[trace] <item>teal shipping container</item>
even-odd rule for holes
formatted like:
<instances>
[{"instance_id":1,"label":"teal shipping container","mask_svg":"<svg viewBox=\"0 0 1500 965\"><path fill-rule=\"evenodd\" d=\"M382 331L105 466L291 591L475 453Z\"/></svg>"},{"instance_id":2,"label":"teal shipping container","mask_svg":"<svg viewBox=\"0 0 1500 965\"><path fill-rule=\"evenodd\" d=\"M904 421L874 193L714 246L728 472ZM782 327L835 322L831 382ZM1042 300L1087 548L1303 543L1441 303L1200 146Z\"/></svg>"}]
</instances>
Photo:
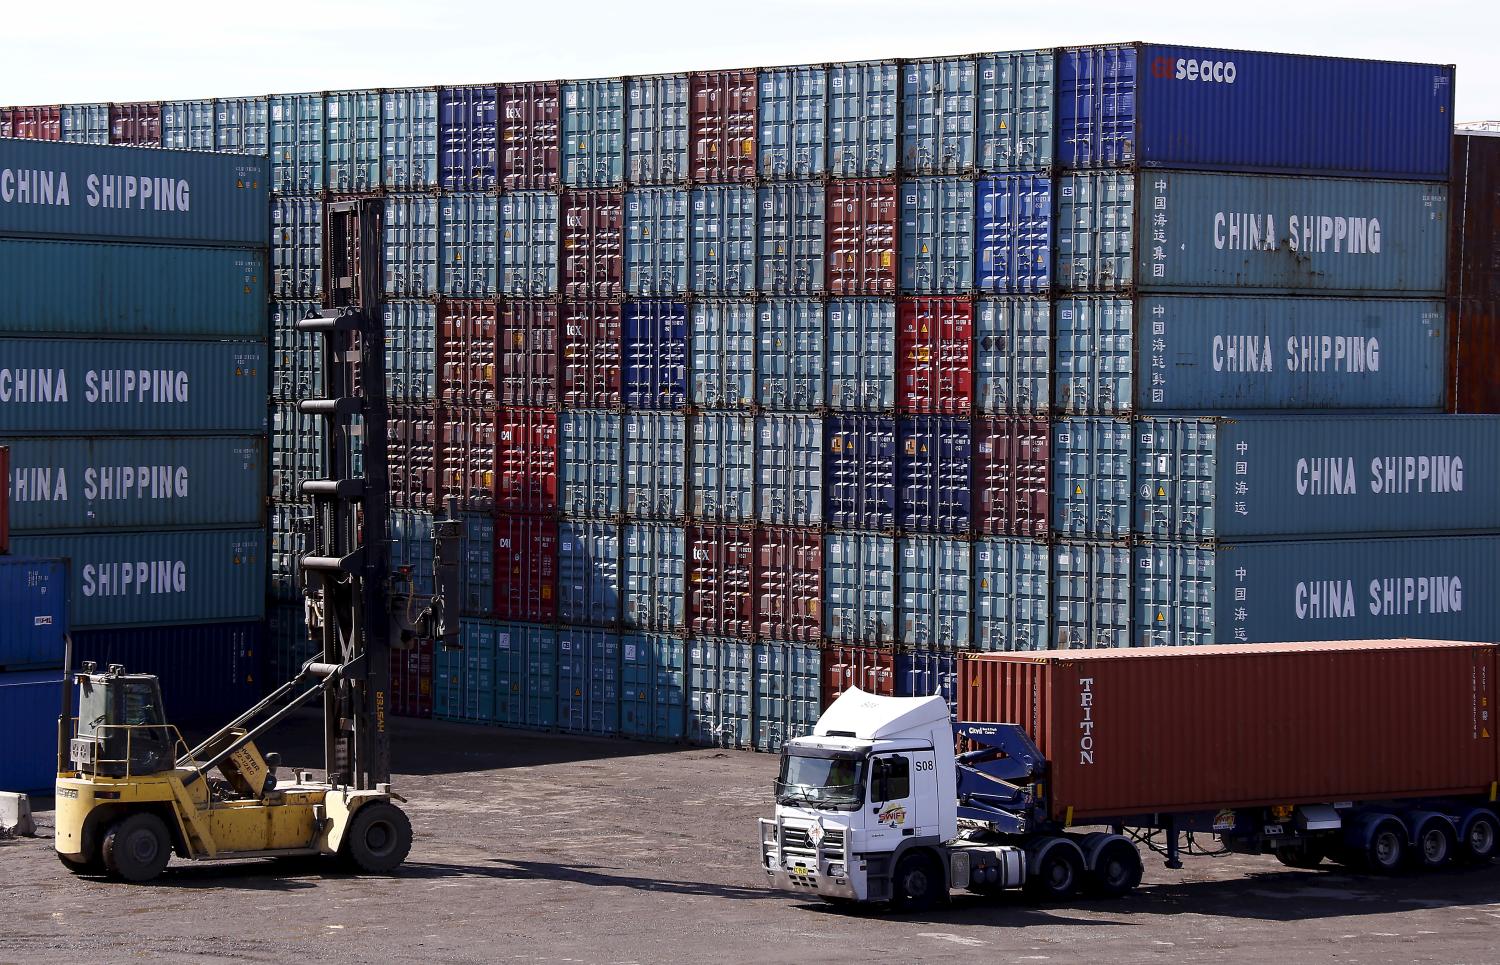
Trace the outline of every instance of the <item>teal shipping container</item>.
<instances>
[{"instance_id":1,"label":"teal shipping container","mask_svg":"<svg viewBox=\"0 0 1500 965\"><path fill-rule=\"evenodd\" d=\"M620 731L622 736L634 739L669 741L681 740L684 735L685 694L684 641L680 637L661 634L625 634L621 639Z\"/></svg>"},{"instance_id":2,"label":"teal shipping container","mask_svg":"<svg viewBox=\"0 0 1500 965\"><path fill-rule=\"evenodd\" d=\"M0 331L9 334L43 334L48 336L258 340L264 337L267 290L267 255L263 250L165 245L147 247L124 244L0 239Z\"/></svg>"},{"instance_id":3,"label":"teal shipping container","mask_svg":"<svg viewBox=\"0 0 1500 965\"><path fill-rule=\"evenodd\" d=\"M0 236L85 239L265 248L269 234L269 215L265 161L254 157L114 146L85 145L5 138L0 141Z\"/></svg>"},{"instance_id":4,"label":"teal shipping container","mask_svg":"<svg viewBox=\"0 0 1500 965\"><path fill-rule=\"evenodd\" d=\"M1147 174L1104 172L1066 174L1054 181L1056 248L1054 284L1069 292L1099 291L1285 293L1442 295L1444 288L1449 195L1445 184L1158 171Z\"/></svg>"},{"instance_id":5,"label":"teal shipping container","mask_svg":"<svg viewBox=\"0 0 1500 965\"><path fill-rule=\"evenodd\" d=\"M0 436L73 434L262 433L266 428L267 348L264 342L206 342L19 338L0 340Z\"/></svg>"},{"instance_id":6,"label":"teal shipping container","mask_svg":"<svg viewBox=\"0 0 1500 965\"><path fill-rule=\"evenodd\" d=\"M141 531L13 538L13 551L18 555L63 559L69 563L71 624L74 629L262 620L266 594L265 531L261 528L247 529L165 532Z\"/></svg>"},{"instance_id":7,"label":"teal shipping container","mask_svg":"<svg viewBox=\"0 0 1500 965\"><path fill-rule=\"evenodd\" d=\"M264 520L267 487L266 440L264 436L156 437L121 436L117 437L19 437L5 440L11 451L7 486L10 497L13 532L19 535L110 529L177 529L260 525Z\"/></svg>"}]
</instances>

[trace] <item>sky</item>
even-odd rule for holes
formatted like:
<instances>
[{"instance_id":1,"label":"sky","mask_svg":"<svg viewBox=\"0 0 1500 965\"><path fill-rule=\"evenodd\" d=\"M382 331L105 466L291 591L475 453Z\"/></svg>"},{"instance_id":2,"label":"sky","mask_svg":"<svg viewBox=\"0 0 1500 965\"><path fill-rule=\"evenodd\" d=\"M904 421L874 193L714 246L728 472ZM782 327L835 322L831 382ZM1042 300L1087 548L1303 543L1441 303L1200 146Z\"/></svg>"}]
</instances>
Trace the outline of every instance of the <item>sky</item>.
<instances>
[{"instance_id":1,"label":"sky","mask_svg":"<svg viewBox=\"0 0 1500 965\"><path fill-rule=\"evenodd\" d=\"M734 4L708 0L534 0L522 3L493 0L257 0L241 4L195 0L76 0L63 6L44 2L11 3L5 14L4 56L0 60L0 104L25 104L178 99L322 90L536 80L878 58L900 58L1134 40L1457 64L1457 121L1500 119L1500 71L1494 50L1500 34L1500 2L1301 0L1139 0L1047 2L1043 0L742 0Z\"/></svg>"}]
</instances>

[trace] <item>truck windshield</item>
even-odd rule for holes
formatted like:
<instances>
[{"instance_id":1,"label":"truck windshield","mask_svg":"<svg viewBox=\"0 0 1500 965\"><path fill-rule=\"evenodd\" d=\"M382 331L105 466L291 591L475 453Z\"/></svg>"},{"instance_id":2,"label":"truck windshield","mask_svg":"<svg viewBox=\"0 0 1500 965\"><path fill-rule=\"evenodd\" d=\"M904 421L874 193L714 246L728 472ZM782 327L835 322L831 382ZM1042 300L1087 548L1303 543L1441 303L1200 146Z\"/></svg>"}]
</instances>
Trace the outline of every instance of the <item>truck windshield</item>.
<instances>
[{"instance_id":1,"label":"truck windshield","mask_svg":"<svg viewBox=\"0 0 1500 965\"><path fill-rule=\"evenodd\" d=\"M806 756L788 753L782 756L780 775L776 783L777 803L788 805L807 805L840 809L856 809L862 805L865 767L863 756Z\"/></svg>"}]
</instances>

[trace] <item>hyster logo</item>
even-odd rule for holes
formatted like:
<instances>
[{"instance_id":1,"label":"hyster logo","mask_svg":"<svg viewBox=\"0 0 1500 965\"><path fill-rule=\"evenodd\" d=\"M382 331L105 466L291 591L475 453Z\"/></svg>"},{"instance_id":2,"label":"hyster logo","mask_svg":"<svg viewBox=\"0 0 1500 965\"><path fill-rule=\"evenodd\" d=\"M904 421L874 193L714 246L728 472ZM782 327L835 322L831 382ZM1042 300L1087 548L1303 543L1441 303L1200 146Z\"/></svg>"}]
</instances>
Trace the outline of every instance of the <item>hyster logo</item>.
<instances>
[{"instance_id":1,"label":"hyster logo","mask_svg":"<svg viewBox=\"0 0 1500 965\"><path fill-rule=\"evenodd\" d=\"M1092 688L1093 682L1092 678L1079 678L1081 717L1079 727L1081 732L1080 741L1080 764L1094 764L1094 721L1092 713L1094 702Z\"/></svg>"},{"instance_id":2,"label":"hyster logo","mask_svg":"<svg viewBox=\"0 0 1500 965\"><path fill-rule=\"evenodd\" d=\"M1157 57L1152 64L1152 76L1158 79L1170 79L1230 84L1234 84L1237 74L1237 68L1233 61L1198 60L1181 58Z\"/></svg>"}]
</instances>

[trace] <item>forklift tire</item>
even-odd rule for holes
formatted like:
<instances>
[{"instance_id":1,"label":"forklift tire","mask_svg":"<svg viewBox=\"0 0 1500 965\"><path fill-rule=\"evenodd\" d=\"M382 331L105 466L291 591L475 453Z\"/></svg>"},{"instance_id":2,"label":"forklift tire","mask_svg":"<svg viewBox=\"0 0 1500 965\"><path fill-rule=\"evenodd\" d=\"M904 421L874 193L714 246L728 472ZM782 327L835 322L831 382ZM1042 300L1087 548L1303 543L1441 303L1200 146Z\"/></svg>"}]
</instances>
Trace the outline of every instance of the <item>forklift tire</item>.
<instances>
[{"instance_id":1,"label":"forklift tire","mask_svg":"<svg viewBox=\"0 0 1500 965\"><path fill-rule=\"evenodd\" d=\"M1119 898L1132 891L1140 884L1143 873L1143 865L1138 849L1126 840L1116 839L1105 844L1100 850L1095 860L1094 867L1084 876L1085 890L1093 896L1105 898Z\"/></svg>"},{"instance_id":2,"label":"forklift tire","mask_svg":"<svg viewBox=\"0 0 1500 965\"><path fill-rule=\"evenodd\" d=\"M90 860L78 861L59 852L55 852L59 860L67 870L76 875L102 875L106 871L101 856L96 853Z\"/></svg>"},{"instance_id":3,"label":"forklift tire","mask_svg":"<svg viewBox=\"0 0 1500 965\"><path fill-rule=\"evenodd\" d=\"M111 874L132 882L147 882L158 876L166 867L171 855L171 843L166 826L159 817L149 812L139 812L125 817L111 826L105 835L101 851L105 867Z\"/></svg>"},{"instance_id":4,"label":"forklift tire","mask_svg":"<svg viewBox=\"0 0 1500 965\"><path fill-rule=\"evenodd\" d=\"M916 851L902 857L897 864L892 882L892 888L895 908L904 911L927 911L947 898L947 883L940 864L929 853Z\"/></svg>"},{"instance_id":5,"label":"forklift tire","mask_svg":"<svg viewBox=\"0 0 1500 965\"><path fill-rule=\"evenodd\" d=\"M407 857L412 843L412 829L408 818L401 809L386 801L377 801L365 805L357 811L351 821L344 842L343 857L359 871L370 874L387 874L399 867Z\"/></svg>"}]
</instances>

